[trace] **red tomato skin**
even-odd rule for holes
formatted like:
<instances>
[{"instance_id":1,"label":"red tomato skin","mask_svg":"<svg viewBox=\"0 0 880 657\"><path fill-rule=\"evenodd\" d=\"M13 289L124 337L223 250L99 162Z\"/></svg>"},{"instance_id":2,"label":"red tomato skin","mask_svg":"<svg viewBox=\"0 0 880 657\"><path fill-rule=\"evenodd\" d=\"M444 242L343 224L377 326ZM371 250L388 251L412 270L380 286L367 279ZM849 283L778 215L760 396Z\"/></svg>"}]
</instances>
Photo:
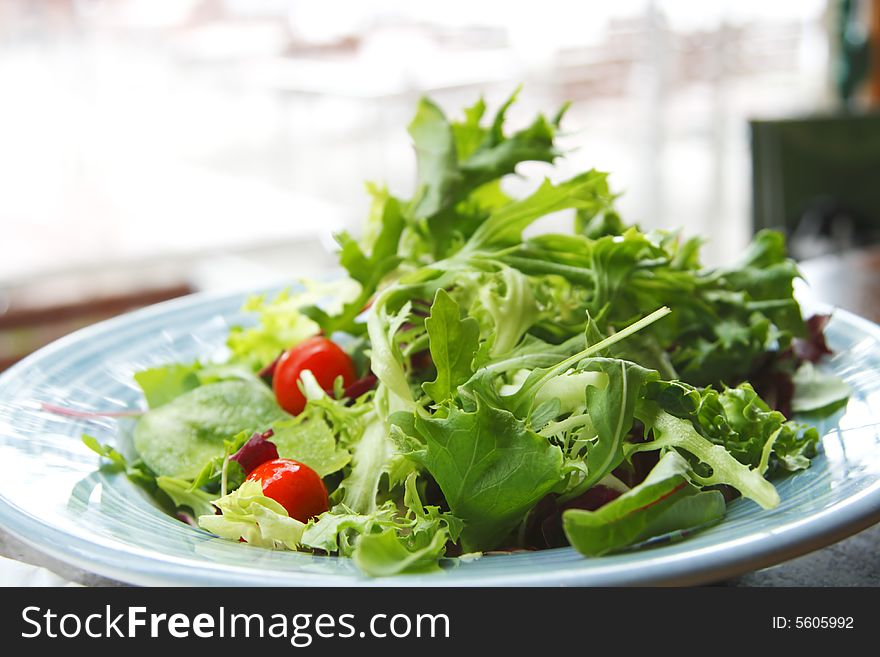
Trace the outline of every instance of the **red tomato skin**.
<instances>
[{"instance_id":1,"label":"red tomato skin","mask_svg":"<svg viewBox=\"0 0 880 657\"><path fill-rule=\"evenodd\" d=\"M321 514L329 509L329 500L328 493L320 476L306 465L291 459L280 458L263 463L250 473L246 479L261 482L263 494L281 504L291 517L305 523L311 518Z\"/></svg>"},{"instance_id":2,"label":"red tomato skin","mask_svg":"<svg viewBox=\"0 0 880 657\"><path fill-rule=\"evenodd\" d=\"M297 383L303 370L310 370L318 383L325 391L332 392L334 382L338 375L342 377L344 388L352 384L356 379L356 373L353 361L339 346L325 337L317 336L304 341L283 353L276 366L273 379L273 391L280 406L289 413L297 416L305 408L306 400Z\"/></svg>"}]
</instances>

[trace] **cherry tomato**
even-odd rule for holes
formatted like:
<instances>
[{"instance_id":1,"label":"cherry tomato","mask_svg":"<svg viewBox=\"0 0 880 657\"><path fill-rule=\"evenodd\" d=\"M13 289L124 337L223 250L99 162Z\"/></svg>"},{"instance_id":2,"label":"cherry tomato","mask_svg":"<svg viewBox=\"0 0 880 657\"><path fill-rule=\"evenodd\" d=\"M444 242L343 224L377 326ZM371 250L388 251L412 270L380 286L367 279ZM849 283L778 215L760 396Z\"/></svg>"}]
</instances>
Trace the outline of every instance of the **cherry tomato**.
<instances>
[{"instance_id":1,"label":"cherry tomato","mask_svg":"<svg viewBox=\"0 0 880 657\"><path fill-rule=\"evenodd\" d=\"M279 405L290 413L296 415L302 412L306 404L306 400L298 385L301 373L305 370L310 370L318 383L325 390L331 393L336 377L341 376L345 387L351 385L356 379L355 367L351 359L338 345L325 337L312 337L283 353L276 366L273 379L273 389Z\"/></svg>"},{"instance_id":2,"label":"cherry tomato","mask_svg":"<svg viewBox=\"0 0 880 657\"><path fill-rule=\"evenodd\" d=\"M261 464L248 475L247 480L260 481L264 495L276 501L284 507L292 518L305 522L329 509L328 493L320 476L306 465L291 459L278 458Z\"/></svg>"}]
</instances>

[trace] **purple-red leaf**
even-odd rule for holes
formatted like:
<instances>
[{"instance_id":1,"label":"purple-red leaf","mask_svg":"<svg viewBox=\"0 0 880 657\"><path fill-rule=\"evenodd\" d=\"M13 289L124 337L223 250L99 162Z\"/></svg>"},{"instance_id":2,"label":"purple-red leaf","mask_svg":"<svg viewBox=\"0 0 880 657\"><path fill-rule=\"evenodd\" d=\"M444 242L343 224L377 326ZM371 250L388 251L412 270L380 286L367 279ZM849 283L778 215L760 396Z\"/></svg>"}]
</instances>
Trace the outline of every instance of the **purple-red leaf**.
<instances>
[{"instance_id":1,"label":"purple-red leaf","mask_svg":"<svg viewBox=\"0 0 880 657\"><path fill-rule=\"evenodd\" d=\"M343 396L349 400L354 401L367 392L375 388L379 379L373 374L368 372L368 374L355 381L350 385L344 389Z\"/></svg>"},{"instance_id":2,"label":"purple-red leaf","mask_svg":"<svg viewBox=\"0 0 880 657\"><path fill-rule=\"evenodd\" d=\"M279 458L278 450L275 444L268 439L275 435L271 429L263 433L254 433L251 437L235 454L230 457L230 460L238 463L247 474L263 463Z\"/></svg>"},{"instance_id":3,"label":"purple-red leaf","mask_svg":"<svg viewBox=\"0 0 880 657\"><path fill-rule=\"evenodd\" d=\"M832 353L825 340L824 330L830 319L830 315L813 315L806 321L807 331L808 333L806 338L795 338L792 343L793 350L796 356L802 360L807 360L814 363L818 362L824 355Z\"/></svg>"}]
</instances>

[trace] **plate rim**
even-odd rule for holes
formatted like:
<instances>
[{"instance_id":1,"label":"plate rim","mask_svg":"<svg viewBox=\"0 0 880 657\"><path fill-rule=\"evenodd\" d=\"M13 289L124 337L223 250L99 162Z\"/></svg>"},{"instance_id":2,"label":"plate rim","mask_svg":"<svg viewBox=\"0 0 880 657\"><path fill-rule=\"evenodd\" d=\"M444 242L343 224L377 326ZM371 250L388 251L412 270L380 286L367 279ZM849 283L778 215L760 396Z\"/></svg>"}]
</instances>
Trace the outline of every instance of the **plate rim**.
<instances>
[{"instance_id":1,"label":"plate rim","mask_svg":"<svg viewBox=\"0 0 880 657\"><path fill-rule=\"evenodd\" d=\"M470 580L430 575L406 575L376 579L346 574L317 573L300 570L264 570L279 582L254 581L257 570L164 555L135 546L121 549L69 533L26 512L0 493L0 527L40 552L84 570L130 584L153 586L240 586L263 585L300 586L544 586L693 585L717 581L782 562L824 547L880 522L880 476L870 486L807 518L788 522L768 533L748 536L681 553L663 555L645 551L646 558L640 564L622 563L599 570L557 566L551 571L516 572L506 576L477 574ZM0 388L33 365L82 340L92 339L145 318L197 306L232 300L250 294L270 293L285 286L274 286L265 288L200 292L144 307L80 329L58 339L22 359L0 375ZM852 312L810 299L807 303L813 312L827 312L880 341L880 326ZM485 559L506 558L501 555L481 557ZM748 546L737 553L737 546Z\"/></svg>"}]
</instances>

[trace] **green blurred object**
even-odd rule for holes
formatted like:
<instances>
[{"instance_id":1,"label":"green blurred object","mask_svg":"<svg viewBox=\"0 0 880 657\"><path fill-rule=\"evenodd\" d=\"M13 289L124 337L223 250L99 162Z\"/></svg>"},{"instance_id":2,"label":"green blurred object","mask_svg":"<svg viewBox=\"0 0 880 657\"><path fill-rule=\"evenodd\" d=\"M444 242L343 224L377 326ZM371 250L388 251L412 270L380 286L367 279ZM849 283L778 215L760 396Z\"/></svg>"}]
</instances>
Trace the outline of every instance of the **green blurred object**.
<instances>
[{"instance_id":1,"label":"green blurred object","mask_svg":"<svg viewBox=\"0 0 880 657\"><path fill-rule=\"evenodd\" d=\"M851 104L858 89L867 80L870 64L870 42L867 28L861 23L859 14L861 3L857 0L840 0L836 23L834 27L834 35L839 49L834 68L835 72L835 80L840 97L847 105Z\"/></svg>"},{"instance_id":2,"label":"green blurred object","mask_svg":"<svg viewBox=\"0 0 880 657\"><path fill-rule=\"evenodd\" d=\"M847 114L774 120L751 120L753 179L753 227L755 231L765 228L779 229L794 238L832 241L832 245L807 247L800 256L808 256L880 240L880 112L864 114Z\"/></svg>"}]
</instances>

